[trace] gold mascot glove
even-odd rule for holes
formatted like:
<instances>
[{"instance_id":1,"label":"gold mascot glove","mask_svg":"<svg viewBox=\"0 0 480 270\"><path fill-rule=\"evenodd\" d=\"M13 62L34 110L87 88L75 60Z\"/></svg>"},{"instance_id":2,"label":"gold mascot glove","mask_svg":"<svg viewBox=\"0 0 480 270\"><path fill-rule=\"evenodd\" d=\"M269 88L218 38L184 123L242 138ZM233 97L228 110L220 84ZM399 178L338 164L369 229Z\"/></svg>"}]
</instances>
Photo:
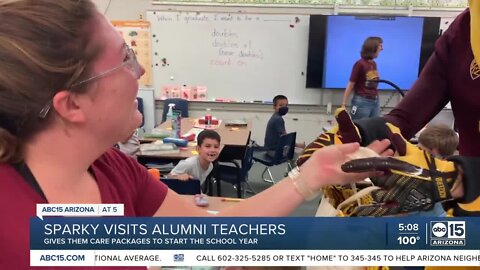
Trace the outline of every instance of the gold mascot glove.
<instances>
[{"instance_id":1,"label":"gold mascot glove","mask_svg":"<svg viewBox=\"0 0 480 270\"><path fill-rule=\"evenodd\" d=\"M360 142L361 138L358 130L356 126L355 126L346 110L343 108L338 108L335 112L335 117L338 125L331 130L327 132L320 134L317 138L304 149L302 153L297 160L297 166L301 166L304 162L308 160L313 153L317 150L330 145L335 144L339 144L356 142Z\"/></svg>"},{"instance_id":2,"label":"gold mascot glove","mask_svg":"<svg viewBox=\"0 0 480 270\"><path fill-rule=\"evenodd\" d=\"M357 216L383 216L392 215L414 211L424 211L432 209L435 203L451 199L450 190L457 177L457 171L453 162L438 159L421 149L405 140L400 133L400 130L392 124L387 123L389 138L400 156L396 157L383 157L360 159L350 161L341 166L345 172L355 172L378 171L383 172L383 175L371 178L372 182L377 186L382 188L371 193L374 203L369 205L364 205L357 207L352 215Z\"/></svg>"},{"instance_id":3,"label":"gold mascot glove","mask_svg":"<svg viewBox=\"0 0 480 270\"><path fill-rule=\"evenodd\" d=\"M479 27L480 23L480 1L476 0L469 0L470 18L470 39L472 51L477 65L480 65L480 31Z\"/></svg>"}]
</instances>

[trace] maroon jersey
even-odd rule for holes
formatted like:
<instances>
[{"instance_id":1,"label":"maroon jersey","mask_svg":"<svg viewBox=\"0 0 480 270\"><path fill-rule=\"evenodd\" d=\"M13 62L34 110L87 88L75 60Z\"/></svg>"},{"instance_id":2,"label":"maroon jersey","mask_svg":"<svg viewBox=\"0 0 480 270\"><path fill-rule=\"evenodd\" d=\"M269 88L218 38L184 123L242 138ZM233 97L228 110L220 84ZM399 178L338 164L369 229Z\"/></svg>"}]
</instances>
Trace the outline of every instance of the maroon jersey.
<instances>
[{"instance_id":1,"label":"maroon jersey","mask_svg":"<svg viewBox=\"0 0 480 270\"><path fill-rule=\"evenodd\" d=\"M110 150L92 164L91 169L97 181L103 203L123 203L125 216L152 216L161 205L168 191L167 187L160 181L156 180L140 165L130 158L115 150ZM29 249L30 245L29 228L29 219L36 216L36 203L46 203L45 199L11 166L6 164L0 164L0 188L3 192L0 198L1 214L3 218L0 224L0 269L29 269ZM132 267L95 267L95 269L139 269ZM55 267L52 269L70 269L73 267ZM92 267L76 267L73 269L92 269ZM36 267L33 269L50 269L50 267ZM146 269L144 266L139 268Z\"/></svg>"},{"instance_id":2,"label":"maroon jersey","mask_svg":"<svg viewBox=\"0 0 480 270\"><path fill-rule=\"evenodd\" d=\"M376 62L374 60L370 60L362 58L355 63L352 69L349 81L355 82L354 87L355 94L361 96L369 98L375 98L378 94L377 87L378 83L370 82L370 80L378 80L379 78Z\"/></svg>"},{"instance_id":3,"label":"maroon jersey","mask_svg":"<svg viewBox=\"0 0 480 270\"><path fill-rule=\"evenodd\" d=\"M419 78L405 97L385 118L388 122L392 122L399 127L406 138L410 138L423 127L450 102L460 137L459 148L460 154L466 156L480 156L480 131L479 127L480 113L480 72L478 63L475 63L470 43L470 14L468 9L456 18L449 28L437 41L435 45L435 50L421 73Z\"/></svg>"}]
</instances>

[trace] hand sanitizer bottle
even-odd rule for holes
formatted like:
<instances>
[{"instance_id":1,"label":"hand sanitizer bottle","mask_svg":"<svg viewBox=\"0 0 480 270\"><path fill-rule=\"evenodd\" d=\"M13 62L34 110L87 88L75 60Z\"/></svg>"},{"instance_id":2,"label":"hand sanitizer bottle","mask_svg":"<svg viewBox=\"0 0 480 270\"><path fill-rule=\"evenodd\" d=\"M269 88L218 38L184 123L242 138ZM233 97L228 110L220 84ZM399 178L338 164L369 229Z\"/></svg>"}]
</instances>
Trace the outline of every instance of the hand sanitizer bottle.
<instances>
[{"instance_id":1,"label":"hand sanitizer bottle","mask_svg":"<svg viewBox=\"0 0 480 270\"><path fill-rule=\"evenodd\" d=\"M179 111L173 111L172 122L172 137L175 138L179 139L181 136L181 116Z\"/></svg>"},{"instance_id":2,"label":"hand sanitizer bottle","mask_svg":"<svg viewBox=\"0 0 480 270\"><path fill-rule=\"evenodd\" d=\"M170 129L172 128L173 111L173 107L174 109L175 105L174 103L170 103L169 105L168 103L169 108L167 113L166 116L167 128L171 128Z\"/></svg>"}]
</instances>

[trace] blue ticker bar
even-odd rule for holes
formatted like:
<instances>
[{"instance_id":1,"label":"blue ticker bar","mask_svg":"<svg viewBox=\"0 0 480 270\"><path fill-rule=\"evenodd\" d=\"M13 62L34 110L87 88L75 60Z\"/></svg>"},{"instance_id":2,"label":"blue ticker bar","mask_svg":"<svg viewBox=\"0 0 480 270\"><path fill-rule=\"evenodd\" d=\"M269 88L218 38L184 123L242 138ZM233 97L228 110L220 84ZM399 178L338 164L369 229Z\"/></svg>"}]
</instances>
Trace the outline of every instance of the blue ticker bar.
<instances>
[{"instance_id":1,"label":"blue ticker bar","mask_svg":"<svg viewBox=\"0 0 480 270\"><path fill-rule=\"evenodd\" d=\"M433 218L417 217L387 218L325 218L297 217L275 218L224 218L220 217L200 218L143 218L121 217L70 218L54 217L40 219L35 217L30 219L30 250L188 250L363 250L396 250L463 249L480 250L480 218Z\"/></svg>"}]
</instances>

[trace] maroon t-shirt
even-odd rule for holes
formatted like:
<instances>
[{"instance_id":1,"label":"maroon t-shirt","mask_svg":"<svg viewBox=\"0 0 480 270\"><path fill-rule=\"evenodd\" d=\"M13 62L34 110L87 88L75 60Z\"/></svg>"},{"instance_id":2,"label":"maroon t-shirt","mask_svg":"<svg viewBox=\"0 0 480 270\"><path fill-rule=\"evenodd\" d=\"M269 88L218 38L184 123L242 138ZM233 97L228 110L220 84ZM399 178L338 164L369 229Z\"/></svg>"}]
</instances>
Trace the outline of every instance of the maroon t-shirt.
<instances>
[{"instance_id":1,"label":"maroon t-shirt","mask_svg":"<svg viewBox=\"0 0 480 270\"><path fill-rule=\"evenodd\" d=\"M350 77L349 81L355 82L354 87L355 94L361 96L369 98L374 98L379 94L377 89L378 83L370 82L368 80L378 80L379 78L376 62L374 60L370 60L363 58L354 63Z\"/></svg>"},{"instance_id":2,"label":"maroon t-shirt","mask_svg":"<svg viewBox=\"0 0 480 270\"><path fill-rule=\"evenodd\" d=\"M102 203L123 203L125 216L152 216L161 205L169 189L160 181L154 180L147 170L135 161L116 150L116 148L108 151L92 164L91 168L99 187ZM2 220L0 224L0 269L30 269L29 242L29 217L36 217L36 203L46 203L45 199L11 166L6 164L0 164L0 188L1 192L0 203ZM147 269L143 267L96 267L93 269ZM70 269L73 267L32 267L32 269ZM92 269L92 267L76 267L73 269Z\"/></svg>"},{"instance_id":3,"label":"maroon t-shirt","mask_svg":"<svg viewBox=\"0 0 480 270\"><path fill-rule=\"evenodd\" d=\"M460 155L471 156L480 156L480 69L474 58L470 43L470 14L468 9L456 18L449 28L437 41L435 45L435 51L428 61L414 85L402 100L385 118L399 127L406 138L410 138L423 127L450 102L460 137L459 149Z\"/></svg>"}]
</instances>

